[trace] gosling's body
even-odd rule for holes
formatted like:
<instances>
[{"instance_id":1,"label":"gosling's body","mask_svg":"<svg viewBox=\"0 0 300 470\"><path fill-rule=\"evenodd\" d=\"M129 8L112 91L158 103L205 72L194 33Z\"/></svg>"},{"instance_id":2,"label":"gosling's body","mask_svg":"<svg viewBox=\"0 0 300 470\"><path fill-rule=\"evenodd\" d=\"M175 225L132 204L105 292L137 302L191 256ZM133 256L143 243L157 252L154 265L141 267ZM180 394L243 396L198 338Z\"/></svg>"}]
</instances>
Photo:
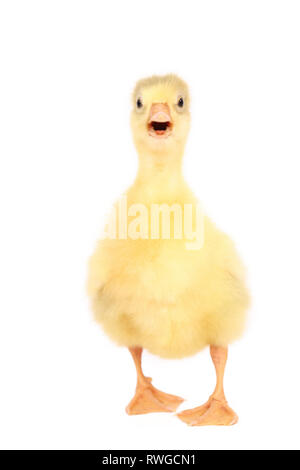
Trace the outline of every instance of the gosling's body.
<instances>
[{"instance_id":1,"label":"gosling's body","mask_svg":"<svg viewBox=\"0 0 300 470\"><path fill-rule=\"evenodd\" d=\"M167 358L178 358L194 354L209 344L226 346L240 336L243 330L248 297L244 282L244 271L231 240L217 229L207 217L204 218L203 246L199 249L187 249L188 240L147 239L101 240L90 263L90 277L89 288L96 320L102 324L104 329L111 338L121 345L129 347L139 345L154 354ZM167 181L154 186L160 190L149 193L138 180L127 193L128 207L133 203L143 203L150 211L151 203L161 203L165 200L171 206L175 204L191 204L195 206L197 202L191 192L183 181L177 181L175 186L168 187ZM164 175L160 173L159 178L164 180ZM166 178L173 178L167 173Z\"/></svg>"}]
</instances>

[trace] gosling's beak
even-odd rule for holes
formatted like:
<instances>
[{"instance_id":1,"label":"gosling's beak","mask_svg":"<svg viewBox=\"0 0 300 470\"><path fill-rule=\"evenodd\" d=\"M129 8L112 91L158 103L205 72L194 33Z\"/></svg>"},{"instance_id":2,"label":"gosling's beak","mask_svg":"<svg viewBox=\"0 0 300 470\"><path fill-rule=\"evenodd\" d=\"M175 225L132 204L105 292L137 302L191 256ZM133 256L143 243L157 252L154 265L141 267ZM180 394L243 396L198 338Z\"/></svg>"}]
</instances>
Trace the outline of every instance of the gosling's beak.
<instances>
[{"instance_id":1,"label":"gosling's beak","mask_svg":"<svg viewBox=\"0 0 300 470\"><path fill-rule=\"evenodd\" d=\"M169 105L165 103L153 103L150 109L148 123L148 132L150 136L157 138L164 138L168 137L171 133L173 125L172 122Z\"/></svg>"}]
</instances>

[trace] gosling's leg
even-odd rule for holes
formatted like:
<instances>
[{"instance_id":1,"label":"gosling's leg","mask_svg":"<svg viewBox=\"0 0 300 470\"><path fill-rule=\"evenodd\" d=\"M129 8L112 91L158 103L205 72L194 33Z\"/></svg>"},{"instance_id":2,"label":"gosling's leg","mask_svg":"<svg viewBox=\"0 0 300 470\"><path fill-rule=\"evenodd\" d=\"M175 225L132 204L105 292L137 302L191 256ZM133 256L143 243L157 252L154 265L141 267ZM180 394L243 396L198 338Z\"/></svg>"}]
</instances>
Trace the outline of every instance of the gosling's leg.
<instances>
[{"instance_id":1,"label":"gosling's leg","mask_svg":"<svg viewBox=\"0 0 300 470\"><path fill-rule=\"evenodd\" d=\"M156 389L151 383L151 378L145 377L142 370L141 364L142 348L138 347L128 348L133 358L137 373L137 382L135 395L126 408L126 412L131 415L136 414L142 414L156 412L174 412L178 407L182 403L183 399L177 396L167 394Z\"/></svg>"},{"instance_id":2,"label":"gosling's leg","mask_svg":"<svg viewBox=\"0 0 300 470\"><path fill-rule=\"evenodd\" d=\"M178 417L183 421L190 425L198 426L211 425L232 425L238 422L238 417L232 409L228 405L224 394L223 381L226 362L227 360L228 348L214 346L210 346L210 354L216 370L216 386L214 391L207 402L203 405L190 410L186 410L178 414Z\"/></svg>"}]
</instances>

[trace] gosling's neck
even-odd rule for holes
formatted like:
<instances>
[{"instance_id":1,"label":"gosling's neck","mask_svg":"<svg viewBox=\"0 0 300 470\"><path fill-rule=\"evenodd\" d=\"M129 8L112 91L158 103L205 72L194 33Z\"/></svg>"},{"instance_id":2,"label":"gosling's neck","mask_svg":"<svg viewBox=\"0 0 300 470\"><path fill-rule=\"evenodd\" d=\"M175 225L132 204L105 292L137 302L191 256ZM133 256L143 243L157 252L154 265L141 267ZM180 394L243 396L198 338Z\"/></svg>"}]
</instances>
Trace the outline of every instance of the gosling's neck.
<instances>
[{"instance_id":1,"label":"gosling's neck","mask_svg":"<svg viewBox=\"0 0 300 470\"><path fill-rule=\"evenodd\" d=\"M182 172L182 163L183 149L177 149L177 152L173 152L159 154L150 152L139 152L139 165L135 183L134 185L144 192L158 195L167 194L171 195L177 192L179 188L185 184Z\"/></svg>"}]
</instances>

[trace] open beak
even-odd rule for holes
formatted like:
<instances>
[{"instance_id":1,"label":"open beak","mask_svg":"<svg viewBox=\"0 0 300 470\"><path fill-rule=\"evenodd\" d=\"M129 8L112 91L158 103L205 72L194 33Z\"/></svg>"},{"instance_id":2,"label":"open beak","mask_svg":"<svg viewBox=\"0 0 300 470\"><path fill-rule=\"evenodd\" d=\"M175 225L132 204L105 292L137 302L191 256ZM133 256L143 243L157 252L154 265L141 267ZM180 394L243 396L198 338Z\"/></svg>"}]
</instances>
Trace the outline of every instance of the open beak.
<instances>
[{"instance_id":1,"label":"open beak","mask_svg":"<svg viewBox=\"0 0 300 470\"><path fill-rule=\"evenodd\" d=\"M166 138L171 134L173 125L171 118L170 111L168 104L164 103L153 103L150 109L149 117L147 126L149 135L156 138Z\"/></svg>"}]
</instances>

